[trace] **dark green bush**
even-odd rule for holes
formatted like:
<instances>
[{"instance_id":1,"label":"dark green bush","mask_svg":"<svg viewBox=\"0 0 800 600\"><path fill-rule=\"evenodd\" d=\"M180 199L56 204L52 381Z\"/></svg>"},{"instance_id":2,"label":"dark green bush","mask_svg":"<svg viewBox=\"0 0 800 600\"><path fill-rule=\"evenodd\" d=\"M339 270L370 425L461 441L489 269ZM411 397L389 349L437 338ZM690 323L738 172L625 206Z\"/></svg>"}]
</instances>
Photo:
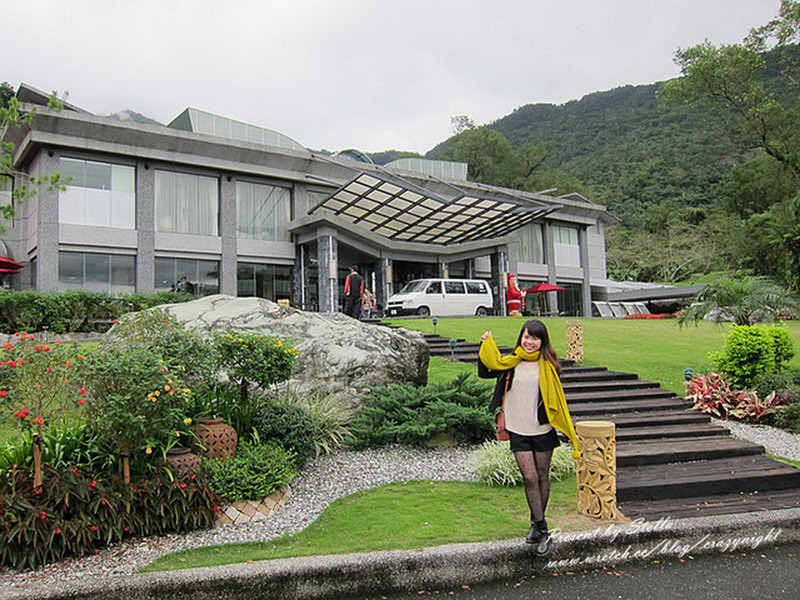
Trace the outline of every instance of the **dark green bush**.
<instances>
[{"instance_id":1,"label":"dark green bush","mask_svg":"<svg viewBox=\"0 0 800 600\"><path fill-rule=\"evenodd\" d=\"M159 477L134 482L127 487L118 481L96 478L76 468L60 470L45 466L43 470L43 483L40 491L33 490L31 470L19 467L12 468L0 474L0 564L21 568L32 568L70 556L82 556L93 553L96 547L116 542L130 536L158 535L170 532L184 532L213 526L220 500L211 490L204 477L192 474L175 480Z\"/></svg>"},{"instance_id":2,"label":"dark green bush","mask_svg":"<svg viewBox=\"0 0 800 600\"><path fill-rule=\"evenodd\" d=\"M307 411L297 405L270 402L263 405L255 419L254 427L260 440L265 443L271 440L276 440L285 448L291 450L296 454L295 465L298 469L315 453L314 424Z\"/></svg>"},{"instance_id":3,"label":"dark green bush","mask_svg":"<svg viewBox=\"0 0 800 600\"><path fill-rule=\"evenodd\" d=\"M795 388L795 392L785 407L775 415L775 424L780 427L792 432L800 434L800 388Z\"/></svg>"},{"instance_id":4,"label":"dark green bush","mask_svg":"<svg viewBox=\"0 0 800 600\"><path fill-rule=\"evenodd\" d=\"M494 431L494 423L487 409L491 398L491 387L466 374L462 374L449 382L420 388L407 385L394 384L374 389L364 400L364 406L351 424L351 437L346 442L356 448L374 447L392 443L419 444L439 434L451 434L461 443L478 443L491 437Z\"/></svg>"},{"instance_id":5,"label":"dark green bush","mask_svg":"<svg viewBox=\"0 0 800 600\"><path fill-rule=\"evenodd\" d=\"M210 487L214 492L230 501L241 500L261 500L277 489L290 483L297 473L295 466L296 457L294 451L285 449L275 441L265 444L244 443L239 445L237 456L231 459L216 459L204 461L203 468L208 474Z\"/></svg>"},{"instance_id":6,"label":"dark green bush","mask_svg":"<svg viewBox=\"0 0 800 600\"><path fill-rule=\"evenodd\" d=\"M51 293L45 293L32 290L19 291L13 290L1 290L0 295L0 332L10 334L19 331L26 331L30 332L47 330L56 334L75 332L106 332L114 320L127 313L137 311L159 305L183 302L195 299L193 295L168 292L152 294L133 294L116 297L106 294L81 290L73 290Z\"/></svg>"},{"instance_id":7,"label":"dark green bush","mask_svg":"<svg viewBox=\"0 0 800 600\"><path fill-rule=\"evenodd\" d=\"M755 381L759 376L776 371L775 356L775 350L772 336L768 332L766 328L757 326L740 326L734 325L726 339L726 343L722 352L714 353L711 357L713 366L727 375L726 379L737 389L744 389L752 386Z\"/></svg>"}]
</instances>

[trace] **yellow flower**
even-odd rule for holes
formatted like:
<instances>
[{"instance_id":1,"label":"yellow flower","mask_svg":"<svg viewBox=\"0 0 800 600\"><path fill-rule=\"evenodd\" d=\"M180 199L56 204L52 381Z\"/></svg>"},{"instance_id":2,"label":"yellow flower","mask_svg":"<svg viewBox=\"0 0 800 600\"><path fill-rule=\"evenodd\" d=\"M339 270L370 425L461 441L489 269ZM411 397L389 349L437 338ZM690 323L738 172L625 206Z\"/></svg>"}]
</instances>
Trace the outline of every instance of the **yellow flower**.
<instances>
[{"instance_id":1,"label":"yellow flower","mask_svg":"<svg viewBox=\"0 0 800 600\"><path fill-rule=\"evenodd\" d=\"M152 447L148 445L145 450L146 454L151 454L153 450L152 451Z\"/></svg>"},{"instance_id":2,"label":"yellow flower","mask_svg":"<svg viewBox=\"0 0 800 600\"><path fill-rule=\"evenodd\" d=\"M184 424L189 425L192 423L192 419L188 417L183 420Z\"/></svg>"}]
</instances>

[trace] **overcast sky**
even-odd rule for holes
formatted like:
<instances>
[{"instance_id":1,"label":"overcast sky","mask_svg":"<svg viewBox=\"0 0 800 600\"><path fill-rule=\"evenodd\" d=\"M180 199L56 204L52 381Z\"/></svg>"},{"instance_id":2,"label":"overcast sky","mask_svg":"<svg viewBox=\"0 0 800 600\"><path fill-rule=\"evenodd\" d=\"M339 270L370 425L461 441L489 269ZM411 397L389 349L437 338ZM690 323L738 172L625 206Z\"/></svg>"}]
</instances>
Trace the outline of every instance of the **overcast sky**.
<instances>
[{"instance_id":1,"label":"overcast sky","mask_svg":"<svg viewBox=\"0 0 800 600\"><path fill-rule=\"evenodd\" d=\"M779 0L101 0L41 0L2 3L4 59L0 78L16 88L22 81L46 91L69 92L68 101L96 114L105 115L128 108L166 124L189 106L280 131L312 149L339 150L352 147L371 152L394 148L424 153L452 134L450 116L466 114L479 124L489 123L528 103L562 103L590 93L629 84L651 83L676 76L674 50L703 42L732 43L741 41L752 26L762 25L777 14Z\"/></svg>"}]
</instances>

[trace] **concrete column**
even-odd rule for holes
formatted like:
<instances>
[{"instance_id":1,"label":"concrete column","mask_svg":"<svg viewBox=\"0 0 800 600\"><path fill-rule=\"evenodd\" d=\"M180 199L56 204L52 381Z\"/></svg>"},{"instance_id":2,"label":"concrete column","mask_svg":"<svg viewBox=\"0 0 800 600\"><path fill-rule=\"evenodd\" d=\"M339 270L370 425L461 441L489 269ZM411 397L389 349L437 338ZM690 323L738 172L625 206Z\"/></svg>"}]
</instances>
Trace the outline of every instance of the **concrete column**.
<instances>
[{"instance_id":1,"label":"concrete column","mask_svg":"<svg viewBox=\"0 0 800 600\"><path fill-rule=\"evenodd\" d=\"M555 248L553 226L552 222L546 221L544 225L544 233L545 257L548 271L547 282L554 285L557 284ZM546 298L546 303L545 312L551 314L558 315L558 301L556 291L545 292Z\"/></svg>"},{"instance_id":2,"label":"concrete column","mask_svg":"<svg viewBox=\"0 0 800 600\"><path fill-rule=\"evenodd\" d=\"M500 316L506 316L506 304L505 300L506 292L506 279L507 259L504 251L497 251L490 254L491 276L490 280L494 301L494 314Z\"/></svg>"},{"instance_id":3,"label":"concrete column","mask_svg":"<svg viewBox=\"0 0 800 600\"><path fill-rule=\"evenodd\" d=\"M377 262L376 277L376 290L374 290L376 298L376 304L380 306L381 310L386 311L388 298L393 294L392 271L392 259L386 258L382 258Z\"/></svg>"},{"instance_id":4,"label":"concrete column","mask_svg":"<svg viewBox=\"0 0 800 600\"><path fill-rule=\"evenodd\" d=\"M36 202L37 206L35 223L29 221L29 227L35 227L36 249L37 256L35 277L37 289L43 292L53 292L58 290L59 217L59 201L58 190L48 190L46 186L40 186L36 196L25 202ZM58 172L60 168L59 153L50 150L39 153L35 175L40 176L48 175ZM27 245L27 241L22 242Z\"/></svg>"},{"instance_id":5,"label":"concrete column","mask_svg":"<svg viewBox=\"0 0 800 600\"><path fill-rule=\"evenodd\" d=\"M309 294L308 294L310 278L309 273L310 260L309 259L309 250L307 245L301 244L295 246L295 258L293 284L293 302L295 307L304 310L310 310Z\"/></svg>"},{"instance_id":6,"label":"concrete column","mask_svg":"<svg viewBox=\"0 0 800 600\"><path fill-rule=\"evenodd\" d=\"M237 239L236 180L233 176L227 175L220 178L219 203L220 219L221 252L219 273L220 281L220 292L227 295L238 296L237 267L237 254L238 250Z\"/></svg>"},{"instance_id":7,"label":"concrete column","mask_svg":"<svg viewBox=\"0 0 800 600\"><path fill-rule=\"evenodd\" d=\"M322 234L317 236L318 275L319 312L339 312L338 299L338 239L332 234Z\"/></svg>"},{"instance_id":8,"label":"concrete column","mask_svg":"<svg viewBox=\"0 0 800 600\"><path fill-rule=\"evenodd\" d=\"M581 227L579 231L580 257L581 265L583 272L583 280L581 290L581 301L582 315L585 317L591 317L592 313L591 296L591 276L589 252L588 232L586 227Z\"/></svg>"},{"instance_id":9,"label":"concrete column","mask_svg":"<svg viewBox=\"0 0 800 600\"><path fill-rule=\"evenodd\" d=\"M446 279L449 278L449 267L448 263L444 262L438 262L438 269L439 277Z\"/></svg>"},{"instance_id":10,"label":"concrete column","mask_svg":"<svg viewBox=\"0 0 800 600\"><path fill-rule=\"evenodd\" d=\"M151 165L143 161L139 161L136 166L136 217L137 239L136 274L136 290L141 293L153 293L155 288L155 172Z\"/></svg>"}]
</instances>

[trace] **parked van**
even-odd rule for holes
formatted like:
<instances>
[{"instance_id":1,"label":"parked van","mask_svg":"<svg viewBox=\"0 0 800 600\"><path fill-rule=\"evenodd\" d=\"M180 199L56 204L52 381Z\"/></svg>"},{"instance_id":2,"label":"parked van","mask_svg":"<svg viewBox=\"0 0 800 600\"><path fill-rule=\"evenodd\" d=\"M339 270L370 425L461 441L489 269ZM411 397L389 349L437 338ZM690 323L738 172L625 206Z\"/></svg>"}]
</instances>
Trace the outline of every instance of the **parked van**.
<instances>
[{"instance_id":1,"label":"parked van","mask_svg":"<svg viewBox=\"0 0 800 600\"><path fill-rule=\"evenodd\" d=\"M465 279L441 279L431 278L410 281L388 299L386 312L388 316L412 315L457 316L476 315L485 316L493 310L493 298L490 286L485 280Z\"/></svg>"}]
</instances>

